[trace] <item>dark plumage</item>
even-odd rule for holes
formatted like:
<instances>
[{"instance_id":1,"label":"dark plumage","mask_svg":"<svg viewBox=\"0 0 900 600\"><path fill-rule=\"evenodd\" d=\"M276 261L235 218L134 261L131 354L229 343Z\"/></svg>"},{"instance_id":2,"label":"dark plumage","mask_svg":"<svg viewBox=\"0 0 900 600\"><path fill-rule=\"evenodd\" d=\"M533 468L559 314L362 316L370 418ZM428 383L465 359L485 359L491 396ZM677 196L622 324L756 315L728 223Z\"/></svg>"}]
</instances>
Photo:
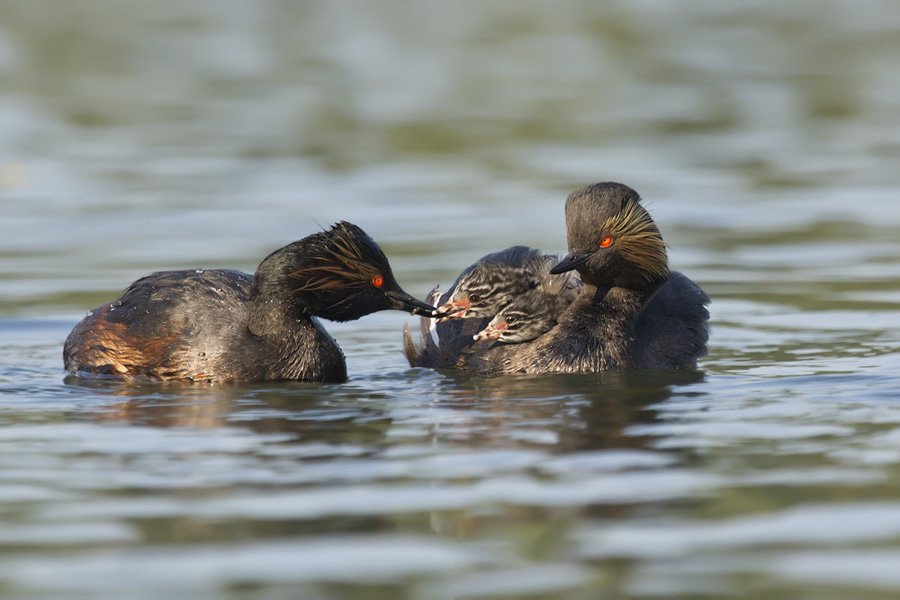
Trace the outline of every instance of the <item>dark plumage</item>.
<instances>
[{"instance_id":1,"label":"dark plumage","mask_svg":"<svg viewBox=\"0 0 900 600\"><path fill-rule=\"evenodd\" d=\"M658 229L634 190L619 183L598 183L573 192L566 201L567 236L570 253L549 271L553 275L577 270L583 284L575 300L559 314L553 327L533 340L514 344L465 344L454 338L451 344L435 344L429 336L419 348L406 336L407 357L414 366L457 369L482 373L504 373L593 372L631 368L696 368L697 359L705 354L708 335L708 297L696 284L682 274L669 271L666 247Z\"/></svg>"},{"instance_id":2,"label":"dark plumage","mask_svg":"<svg viewBox=\"0 0 900 600\"><path fill-rule=\"evenodd\" d=\"M376 311L391 309L431 315L433 308L402 291L381 248L357 226L342 221L326 231L313 234L277 250L262 261L254 275L228 270L198 270L158 272L137 280L114 302L97 307L75 326L65 342L63 356L66 369L80 375L131 379L229 381L259 381L292 380L334 382L346 380L346 364L341 350L315 317L338 321L353 320Z\"/></svg>"}]
</instances>

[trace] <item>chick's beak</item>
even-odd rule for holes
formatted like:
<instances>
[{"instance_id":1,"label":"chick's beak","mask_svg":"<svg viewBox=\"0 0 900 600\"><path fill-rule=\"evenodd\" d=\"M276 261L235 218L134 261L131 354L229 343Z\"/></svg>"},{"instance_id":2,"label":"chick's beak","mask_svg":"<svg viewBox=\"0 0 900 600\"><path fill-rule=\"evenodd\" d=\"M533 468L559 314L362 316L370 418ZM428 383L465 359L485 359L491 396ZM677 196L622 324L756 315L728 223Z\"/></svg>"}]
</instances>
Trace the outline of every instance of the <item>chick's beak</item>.
<instances>
[{"instance_id":1,"label":"chick's beak","mask_svg":"<svg viewBox=\"0 0 900 600\"><path fill-rule=\"evenodd\" d=\"M482 330L473 336L473 341L488 340L496 340L502 337L507 325L504 321L496 324L490 323Z\"/></svg>"},{"instance_id":2,"label":"chick's beak","mask_svg":"<svg viewBox=\"0 0 900 600\"><path fill-rule=\"evenodd\" d=\"M408 312L414 315L419 315L429 317L435 316L435 311L434 307L413 297L402 290L399 289L395 291L386 291L385 294L389 303L389 308Z\"/></svg>"},{"instance_id":3,"label":"chick's beak","mask_svg":"<svg viewBox=\"0 0 900 600\"><path fill-rule=\"evenodd\" d=\"M444 322L451 319L460 318L464 318L471 305L467 296L466 298L455 300L451 299L447 302L438 307L435 311L434 316L438 318L438 322Z\"/></svg>"}]
</instances>

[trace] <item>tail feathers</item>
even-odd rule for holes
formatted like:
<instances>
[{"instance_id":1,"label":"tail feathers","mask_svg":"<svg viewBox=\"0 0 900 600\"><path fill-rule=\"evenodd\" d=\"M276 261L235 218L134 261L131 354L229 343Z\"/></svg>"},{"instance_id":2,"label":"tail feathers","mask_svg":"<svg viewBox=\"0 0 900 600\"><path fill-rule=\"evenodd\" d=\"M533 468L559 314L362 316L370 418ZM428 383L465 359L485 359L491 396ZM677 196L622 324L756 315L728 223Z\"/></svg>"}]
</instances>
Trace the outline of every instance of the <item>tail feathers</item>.
<instances>
[{"instance_id":1,"label":"tail feathers","mask_svg":"<svg viewBox=\"0 0 900 600\"><path fill-rule=\"evenodd\" d=\"M404 353L411 367L445 368L454 366L455 361L436 343L433 334L436 328L436 319L420 317L419 322L419 330L420 338L418 344L413 338L408 325L404 323L403 338ZM433 305L441 298L440 286L435 286L426 297L426 302Z\"/></svg>"},{"instance_id":2,"label":"tail feathers","mask_svg":"<svg viewBox=\"0 0 900 600\"><path fill-rule=\"evenodd\" d=\"M404 353L411 367L421 366L425 366L423 363L424 347L417 346L410 333L408 325L404 323L403 330L403 341Z\"/></svg>"},{"instance_id":3,"label":"tail feathers","mask_svg":"<svg viewBox=\"0 0 900 600\"><path fill-rule=\"evenodd\" d=\"M436 369L455 367L456 357L436 343L428 330L427 324L421 324L420 331L421 335L418 343L412 338L408 325L404 324L403 337L404 353L411 367L424 367Z\"/></svg>"}]
</instances>

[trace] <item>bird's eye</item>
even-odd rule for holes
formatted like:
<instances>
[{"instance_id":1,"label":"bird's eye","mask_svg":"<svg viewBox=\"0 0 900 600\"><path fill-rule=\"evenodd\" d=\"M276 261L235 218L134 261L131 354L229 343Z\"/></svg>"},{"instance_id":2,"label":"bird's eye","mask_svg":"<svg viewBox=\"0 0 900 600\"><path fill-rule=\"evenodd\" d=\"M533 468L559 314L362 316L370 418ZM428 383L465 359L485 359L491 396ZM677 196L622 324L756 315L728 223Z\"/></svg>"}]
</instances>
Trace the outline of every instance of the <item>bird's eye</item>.
<instances>
[{"instance_id":1,"label":"bird's eye","mask_svg":"<svg viewBox=\"0 0 900 600\"><path fill-rule=\"evenodd\" d=\"M472 302L477 302L480 300L480 296L477 294L470 294L469 297L469 301Z\"/></svg>"},{"instance_id":2,"label":"bird's eye","mask_svg":"<svg viewBox=\"0 0 900 600\"><path fill-rule=\"evenodd\" d=\"M377 288L381 288L384 282L384 278L381 274L377 274L372 277L371 282L373 286Z\"/></svg>"},{"instance_id":3,"label":"bird's eye","mask_svg":"<svg viewBox=\"0 0 900 600\"><path fill-rule=\"evenodd\" d=\"M598 245L602 249L609 248L613 243L613 237L609 235L605 235L600 238Z\"/></svg>"},{"instance_id":4,"label":"bird's eye","mask_svg":"<svg viewBox=\"0 0 900 600\"><path fill-rule=\"evenodd\" d=\"M508 325L509 324L513 324L517 322L518 321L518 317L514 316L509 316L505 319Z\"/></svg>"}]
</instances>

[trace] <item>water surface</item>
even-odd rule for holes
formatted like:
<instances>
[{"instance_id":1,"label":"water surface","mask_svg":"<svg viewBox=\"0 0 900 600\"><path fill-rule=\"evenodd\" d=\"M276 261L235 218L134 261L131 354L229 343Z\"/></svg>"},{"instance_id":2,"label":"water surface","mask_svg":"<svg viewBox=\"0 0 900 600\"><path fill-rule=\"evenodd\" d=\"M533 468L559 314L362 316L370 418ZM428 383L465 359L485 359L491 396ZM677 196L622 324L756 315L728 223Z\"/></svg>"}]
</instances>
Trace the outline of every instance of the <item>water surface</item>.
<instances>
[{"instance_id":1,"label":"water surface","mask_svg":"<svg viewBox=\"0 0 900 600\"><path fill-rule=\"evenodd\" d=\"M900 353L900 204L897 200L900 10L889 2L781 3L759 0L732 7L641 2L595 7L587 4L358 2L329 7L273 1L253 4L193 1L138 7L126 2L0 3L0 529L0 595L12 597L227 598L893 598L900 590ZM477 378L408 368L401 352L400 329L413 318L384 312L353 323L327 325L346 352L351 379L343 385L182 386L97 383L64 377L61 344L78 318L146 272L175 268L239 268L250 272L268 252L341 218L356 222L381 242L404 289L421 296L488 252L518 243L564 251L563 201L570 190L600 180L619 180L640 190L671 248L671 263L700 283L713 299L711 351L698 373L636 372L580 376Z\"/></svg>"}]
</instances>

